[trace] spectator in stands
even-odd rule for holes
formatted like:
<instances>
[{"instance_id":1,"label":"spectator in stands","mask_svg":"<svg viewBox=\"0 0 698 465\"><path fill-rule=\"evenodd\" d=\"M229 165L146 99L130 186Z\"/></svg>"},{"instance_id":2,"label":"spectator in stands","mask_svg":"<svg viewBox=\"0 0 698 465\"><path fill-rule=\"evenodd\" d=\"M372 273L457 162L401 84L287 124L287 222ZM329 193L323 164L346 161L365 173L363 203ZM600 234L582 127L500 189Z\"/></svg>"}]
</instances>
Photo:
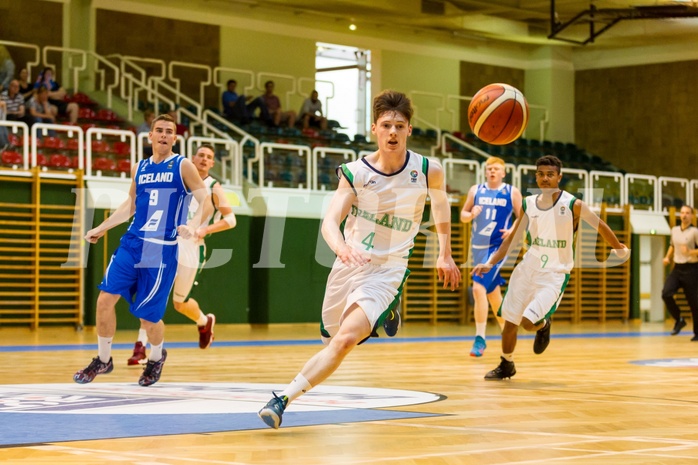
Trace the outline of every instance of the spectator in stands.
<instances>
[{"instance_id":1,"label":"spectator in stands","mask_svg":"<svg viewBox=\"0 0 698 465\"><path fill-rule=\"evenodd\" d=\"M0 91L6 90L9 86L10 81L12 80L15 72L15 64L5 46L0 45Z\"/></svg>"},{"instance_id":2,"label":"spectator in stands","mask_svg":"<svg viewBox=\"0 0 698 465\"><path fill-rule=\"evenodd\" d=\"M282 111L280 99L274 93L274 89L275 85L273 81L270 80L265 83L265 93L261 96L268 112L273 126L278 126L283 123L287 123L290 128L294 127L297 115L296 115L295 111Z\"/></svg>"},{"instance_id":3,"label":"spectator in stands","mask_svg":"<svg viewBox=\"0 0 698 465\"><path fill-rule=\"evenodd\" d=\"M144 133L149 133L151 130L152 123L155 118L155 112L151 109L146 109L143 113L144 122L138 127L136 132L137 134Z\"/></svg>"},{"instance_id":4,"label":"spectator in stands","mask_svg":"<svg viewBox=\"0 0 698 465\"><path fill-rule=\"evenodd\" d=\"M33 84L29 82L29 78L28 69L24 68L20 70L18 78L19 83L20 87L19 91L22 95L26 103L34 94L35 90Z\"/></svg>"},{"instance_id":5,"label":"spectator in stands","mask_svg":"<svg viewBox=\"0 0 698 465\"><path fill-rule=\"evenodd\" d=\"M50 68L44 68L39 75L34 87L37 89L41 87L46 87L48 91L49 104L56 106L59 115L68 117L71 124L72 123L77 123L79 108L76 103L66 101L67 92L60 84L53 80L53 70Z\"/></svg>"},{"instance_id":6,"label":"spectator in stands","mask_svg":"<svg viewBox=\"0 0 698 465\"><path fill-rule=\"evenodd\" d=\"M318 92L314 90L310 93L310 97L305 100L299 114L303 124L303 129L308 129L311 125L318 127L322 130L327 130L327 119L323 116L322 105L321 101L318 98Z\"/></svg>"},{"instance_id":7,"label":"spectator in stands","mask_svg":"<svg viewBox=\"0 0 698 465\"><path fill-rule=\"evenodd\" d=\"M236 91L237 82L233 79L227 80L227 90L222 93L222 100L223 112L227 119L234 123L247 124L254 118L255 110L260 109L260 118L266 123L270 122L269 114L262 98L253 98L252 96L238 95Z\"/></svg>"},{"instance_id":8,"label":"spectator in stands","mask_svg":"<svg viewBox=\"0 0 698 465\"><path fill-rule=\"evenodd\" d=\"M36 90L36 94L28 101L27 106L29 112L36 122L41 123L46 123L51 124L55 123L57 108L49 103L48 98L48 91L45 87L41 87Z\"/></svg>"},{"instance_id":9,"label":"spectator in stands","mask_svg":"<svg viewBox=\"0 0 698 465\"><path fill-rule=\"evenodd\" d=\"M7 127L3 126L0 126L0 151L4 150L9 144L9 141ZM0 100L0 122L5 121L6 119L6 104L4 100Z\"/></svg>"},{"instance_id":10,"label":"spectator in stands","mask_svg":"<svg viewBox=\"0 0 698 465\"><path fill-rule=\"evenodd\" d=\"M189 129L187 125L181 123L178 112L175 110L170 110L167 114L171 117L176 121L176 135L181 136L188 137L189 133Z\"/></svg>"},{"instance_id":11,"label":"spectator in stands","mask_svg":"<svg viewBox=\"0 0 698 465\"><path fill-rule=\"evenodd\" d=\"M6 114L7 120L14 121L23 121L30 127L34 122L33 118L26 111L24 99L19 92L19 83L16 79L12 79L9 84L8 89L1 93L1 97L6 106Z\"/></svg>"}]
</instances>

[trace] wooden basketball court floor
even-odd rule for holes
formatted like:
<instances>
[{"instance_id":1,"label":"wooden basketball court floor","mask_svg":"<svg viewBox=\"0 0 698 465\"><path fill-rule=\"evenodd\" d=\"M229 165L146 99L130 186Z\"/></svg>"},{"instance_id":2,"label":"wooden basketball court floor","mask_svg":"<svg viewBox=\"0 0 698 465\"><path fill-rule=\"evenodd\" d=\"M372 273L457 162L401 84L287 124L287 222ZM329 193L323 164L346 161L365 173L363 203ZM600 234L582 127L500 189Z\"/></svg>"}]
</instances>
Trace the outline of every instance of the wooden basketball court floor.
<instances>
[{"instance_id":1,"label":"wooden basketball court floor","mask_svg":"<svg viewBox=\"0 0 698 465\"><path fill-rule=\"evenodd\" d=\"M83 386L72 383L72 373L85 366L96 353L95 329L43 328L36 330L0 326L0 464L234 464L347 464L692 464L698 461L698 342L690 342L690 324L679 336L669 336L669 324L621 323L572 325L554 321L550 346L543 355L532 354L532 337L521 330L515 360L518 373L510 381L485 381L482 376L499 363L500 340L492 327L484 357L469 357L473 327L406 324L394 339L382 337L357 348L333 376L288 407L280 430L268 429L254 414L269 399L271 389L282 389L320 347L317 325L217 325L215 343L207 350L198 349L193 326L168 326L166 340L169 355L160 382L147 389L136 385L141 368L126 366L136 331L119 331L115 339L115 371Z\"/></svg>"}]
</instances>

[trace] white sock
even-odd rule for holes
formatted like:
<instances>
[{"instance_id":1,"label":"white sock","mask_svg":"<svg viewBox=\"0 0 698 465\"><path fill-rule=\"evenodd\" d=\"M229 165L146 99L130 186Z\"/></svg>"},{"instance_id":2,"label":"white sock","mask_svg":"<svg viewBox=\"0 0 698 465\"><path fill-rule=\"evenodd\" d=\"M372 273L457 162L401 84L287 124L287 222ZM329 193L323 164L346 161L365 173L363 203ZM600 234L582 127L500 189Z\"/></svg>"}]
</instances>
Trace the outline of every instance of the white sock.
<instances>
[{"instance_id":1,"label":"white sock","mask_svg":"<svg viewBox=\"0 0 698 465\"><path fill-rule=\"evenodd\" d=\"M311 389L313 389L311 385L303 375L299 373L294 379L279 395L279 397L287 396L288 400L288 404L294 400Z\"/></svg>"},{"instance_id":2,"label":"white sock","mask_svg":"<svg viewBox=\"0 0 698 465\"><path fill-rule=\"evenodd\" d=\"M144 346L147 344L148 340L147 334L146 330L141 328L142 329L139 329L138 337L137 341L141 342Z\"/></svg>"},{"instance_id":3,"label":"white sock","mask_svg":"<svg viewBox=\"0 0 698 465\"><path fill-rule=\"evenodd\" d=\"M153 345L151 341L151 349L149 355L148 360L157 362L161 360L162 358L162 353L164 342L164 338L163 341L158 345Z\"/></svg>"},{"instance_id":4,"label":"white sock","mask_svg":"<svg viewBox=\"0 0 698 465\"><path fill-rule=\"evenodd\" d=\"M476 322L476 336L481 336L484 340L486 336L486 330L487 322L480 323Z\"/></svg>"},{"instance_id":5,"label":"white sock","mask_svg":"<svg viewBox=\"0 0 698 465\"><path fill-rule=\"evenodd\" d=\"M510 362L514 361L513 360L513 353L507 354L502 353L502 357L506 360Z\"/></svg>"},{"instance_id":6,"label":"white sock","mask_svg":"<svg viewBox=\"0 0 698 465\"><path fill-rule=\"evenodd\" d=\"M200 315L197 320L197 326L205 326L208 322L208 317L202 312L201 311Z\"/></svg>"},{"instance_id":7,"label":"white sock","mask_svg":"<svg viewBox=\"0 0 698 465\"><path fill-rule=\"evenodd\" d=\"M98 336L98 355L100 359L103 363L108 363L111 357L112 337L102 337Z\"/></svg>"}]
</instances>

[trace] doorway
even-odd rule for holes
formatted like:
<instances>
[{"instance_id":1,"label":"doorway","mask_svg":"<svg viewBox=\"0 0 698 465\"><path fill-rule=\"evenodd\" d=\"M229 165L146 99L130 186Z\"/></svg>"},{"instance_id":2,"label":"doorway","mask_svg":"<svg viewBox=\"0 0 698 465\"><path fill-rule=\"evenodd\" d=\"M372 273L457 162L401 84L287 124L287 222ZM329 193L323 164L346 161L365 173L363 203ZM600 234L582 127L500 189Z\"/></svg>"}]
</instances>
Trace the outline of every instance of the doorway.
<instances>
[{"instance_id":1,"label":"doorway","mask_svg":"<svg viewBox=\"0 0 698 465\"><path fill-rule=\"evenodd\" d=\"M316 85L320 100L323 102L323 109L328 120L338 121L341 127L335 129L352 137L356 134L366 135L370 127L370 68L370 51L349 46L324 43L317 43L316 56Z\"/></svg>"}]
</instances>

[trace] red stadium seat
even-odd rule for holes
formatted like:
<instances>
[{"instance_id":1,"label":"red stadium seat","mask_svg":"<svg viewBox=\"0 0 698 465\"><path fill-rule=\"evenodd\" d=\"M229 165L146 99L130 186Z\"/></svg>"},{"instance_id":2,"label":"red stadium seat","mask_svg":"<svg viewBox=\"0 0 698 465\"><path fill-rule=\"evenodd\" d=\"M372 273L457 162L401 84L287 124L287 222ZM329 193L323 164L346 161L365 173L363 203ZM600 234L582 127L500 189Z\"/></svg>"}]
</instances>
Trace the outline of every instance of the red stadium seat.
<instances>
[{"instance_id":1,"label":"red stadium seat","mask_svg":"<svg viewBox=\"0 0 698 465\"><path fill-rule=\"evenodd\" d=\"M99 109L95 117L98 120L108 122L118 121L119 119L117 115L111 110L107 109Z\"/></svg>"},{"instance_id":2,"label":"red stadium seat","mask_svg":"<svg viewBox=\"0 0 698 465\"><path fill-rule=\"evenodd\" d=\"M15 151L11 151L7 150L9 151L2 152L1 160L3 165L13 166L16 165L23 165L23 158L21 154Z\"/></svg>"},{"instance_id":3,"label":"red stadium seat","mask_svg":"<svg viewBox=\"0 0 698 465\"><path fill-rule=\"evenodd\" d=\"M43 167L47 167L48 165L48 158L43 154L39 153L38 155L37 153L37 166Z\"/></svg>"},{"instance_id":4,"label":"red stadium seat","mask_svg":"<svg viewBox=\"0 0 698 465\"><path fill-rule=\"evenodd\" d=\"M105 157L100 157L93 160L92 167L93 171L116 171L116 163L115 161Z\"/></svg>"},{"instance_id":5,"label":"red stadium seat","mask_svg":"<svg viewBox=\"0 0 698 465\"><path fill-rule=\"evenodd\" d=\"M107 153L111 151L111 149L109 145L106 141L98 140L93 140L92 143L91 148L92 146L92 152L97 153Z\"/></svg>"},{"instance_id":6,"label":"red stadium seat","mask_svg":"<svg viewBox=\"0 0 698 465\"><path fill-rule=\"evenodd\" d=\"M82 120L92 120L96 119L96 114L92 109L88 108L80 108L78 112L78 118Z\"/></svg>"},{"instance_id":7,"label":"red stadium seat","mask_svg":"<svg viewBox=\"0 0 698 465\"><path fill-rule=\"evenodd\" d=\"M113 144L111 151L115 154L117 158L130 158L131 148L129 143L121 141L118 141Z\"/></svg>"},{"instance_id":8,"label":"red stadium seat","mask_svg":"<svg viewBox=\"0 0 698 465\"><path fill-rule=\"evenodd\" d=\"M43 137L43 147L49 149L60 150L65 149L65 143L62 139L55 137L49 137Z\"/></svg>"},{"instance_id":9,"label":"red stadium seat","mask_svg":"<svg viewBox=\"0 0 698 465\"><path fill-rule=\"evenodd\" d=\"M97 105L97 102L93 101L90 97L85 94L78 92L77 91L70 99L70 101L74 102L82 106L93 106Z\"/></svg>"},{"instance_id":10,"label":"red stadium seat","mask_svg":"<svg viewBox=\"0 0 698 465\"><path fill-rule=\"evenodd\" d=\"M85 132L89 129L91 128L95 128L97 125L93 123L82 123L84 124L80 124L80 126Z\"/></svg>"},{"instance_id":11,"label":"red stadium seat","mask_svg":"<svg viewBox=\"0 0 698 465\"><path fill-rule=\"evenodd\" d=\"M61 154L55 153L57 154L52 154L49 158L48 162L48 166L56 168L72 168L72 161L68 156Z\"/></svg>"},{"instance_id":12,"label":"red stadium seat","mask_svg":"<svg viewBox=\"0 0 698 465\"><path fill-rule=\"evenodd\" d=\"M8 141L10 145L15 146L19 146L22 142L22 140L18 135L10 133L8 136Z\"/></svg>"},{"instance_id":13,"label":"red stadium seat","mask_svg":"<svg viewBox=\"0 0 698 465\"><path fill-rule=\"evenodd\" d=\"M130 160L126 159L123 159L118 161L116 171L120 173L124 173L129 174L131 171L131 165Z\"/></svg>"},{"instance_id":14,"label":"red stadium seat","mask_svg":"<svg viewBox=\"0 0 698 465\"><path fill-rule=\"evenodd\" d=\"M67 150L75 151L79 150L79 140L75 138L70 138L72 139L68 139L66 146Z\"/></svg>"}]
</instances>

